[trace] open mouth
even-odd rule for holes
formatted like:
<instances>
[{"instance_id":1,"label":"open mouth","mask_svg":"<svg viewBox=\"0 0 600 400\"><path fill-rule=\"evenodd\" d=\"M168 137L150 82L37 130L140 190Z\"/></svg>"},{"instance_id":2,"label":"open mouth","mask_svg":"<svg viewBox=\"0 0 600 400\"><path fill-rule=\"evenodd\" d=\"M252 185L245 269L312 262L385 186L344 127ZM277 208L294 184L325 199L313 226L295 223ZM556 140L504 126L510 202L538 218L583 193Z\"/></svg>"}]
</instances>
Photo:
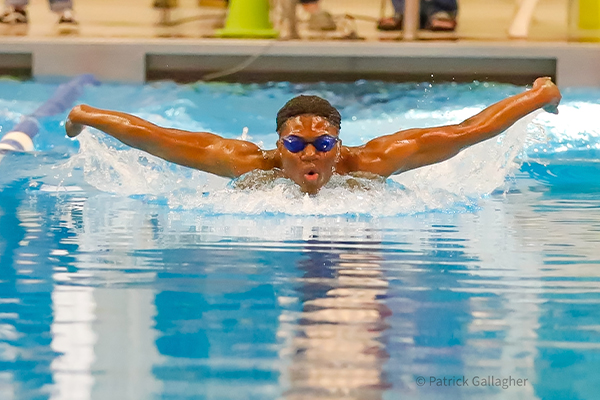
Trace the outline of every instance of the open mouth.
<instances>
[{"instance_id":1,"label":"open mouth","mask_svg":"<svg viewBox=\"0 0 600 400\"><path fill-rule=\"evenodd\" d=\"M307 181L315 181L318 179L319 175L317 172L313 171L310 171L306 173L305 172L304 176Z\"/></svg>"}]
</instances>

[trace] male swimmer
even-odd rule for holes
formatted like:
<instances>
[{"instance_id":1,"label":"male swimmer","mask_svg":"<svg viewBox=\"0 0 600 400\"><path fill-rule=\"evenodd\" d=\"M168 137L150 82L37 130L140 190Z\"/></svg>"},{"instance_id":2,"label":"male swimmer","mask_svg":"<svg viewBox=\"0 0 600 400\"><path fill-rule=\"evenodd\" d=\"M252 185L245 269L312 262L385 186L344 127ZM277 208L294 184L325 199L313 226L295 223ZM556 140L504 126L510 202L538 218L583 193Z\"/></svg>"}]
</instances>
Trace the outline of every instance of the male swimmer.
<instances>
[{"instance_id":1,"label":"male swimmer","mask_svg":"<svg viewBox=\"0 0 600 400\"><path fill-rule=\"evenodd\" d=\"M160 127L132 115L80 105L71 110L66 123L67 136L76 137L86 125L102 131L130 146L175 163L225 177L235 178L254 170L272 171L295 182L304 193L315 194L335 175L369 174L384 178L423 166L444 161L458 154L462 149L500 134L521 118L540 108L555 114L562 95L549 78L538 78L531 89L492 105L476 115L456 125L418 129L409 129L373 139L361 146L353 147L343 146L339 137L341 121L340 113L325 100L316 96L299 96L291 100L278 112L276 121L279 138L276 149L265 151L249 141L224 138L207 132L192 132Z\"/></svg>"}]
</instances>

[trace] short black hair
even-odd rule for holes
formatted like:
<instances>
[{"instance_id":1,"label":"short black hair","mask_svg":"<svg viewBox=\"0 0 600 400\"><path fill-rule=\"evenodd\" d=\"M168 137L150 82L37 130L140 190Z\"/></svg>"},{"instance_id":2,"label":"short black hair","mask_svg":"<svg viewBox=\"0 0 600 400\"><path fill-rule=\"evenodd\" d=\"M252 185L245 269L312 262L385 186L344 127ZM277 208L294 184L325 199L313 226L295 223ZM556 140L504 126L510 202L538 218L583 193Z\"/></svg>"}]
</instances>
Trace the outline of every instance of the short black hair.
<instances>
[{"instance_id":1,"label":"short black hair","mask_svg":"<svg viewBox=\"0 0 600 400\"><path fill-rule=\"evenodd\" d=\"M329 122L339 130L341 127L341 116L337 109L331 105L328 101L320 97L311 95L300 95L290 100L278 111L276 120L277 126L277 132L279 133L287 120L293 117L304 114L312 114L326 118Z\"/></svg>"}]
</instances>

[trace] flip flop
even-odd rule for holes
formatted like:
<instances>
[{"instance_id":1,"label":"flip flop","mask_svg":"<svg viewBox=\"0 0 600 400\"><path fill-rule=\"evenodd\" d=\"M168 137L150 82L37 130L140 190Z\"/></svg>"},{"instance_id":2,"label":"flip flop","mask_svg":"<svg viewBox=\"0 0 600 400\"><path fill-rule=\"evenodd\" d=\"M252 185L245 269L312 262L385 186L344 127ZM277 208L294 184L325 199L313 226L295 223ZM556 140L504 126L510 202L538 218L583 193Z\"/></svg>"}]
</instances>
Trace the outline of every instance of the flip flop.
<instances>
[{"instance_id":1,"label":"flip flop","mask_svg":"<svg viewBox=\"0 0 600 400\"><path fill-rule=\"evenodd\" d=\"M384 18L379 20L377 25L377 29L383 31L398 31L402 30L402 15L396 15L396 16Z\"/></svg>"},{"instance_id":2,"label":"flip flop","mask_svg":"<svg viewBox=\"0 0 600 400\"><path fill-rule=\"evenodd\" d=\"M433 31L455 31L457 23L455 17L449 13L445 11L439 11L430 16L426 29Z\"/></svg>"}]
</instances>

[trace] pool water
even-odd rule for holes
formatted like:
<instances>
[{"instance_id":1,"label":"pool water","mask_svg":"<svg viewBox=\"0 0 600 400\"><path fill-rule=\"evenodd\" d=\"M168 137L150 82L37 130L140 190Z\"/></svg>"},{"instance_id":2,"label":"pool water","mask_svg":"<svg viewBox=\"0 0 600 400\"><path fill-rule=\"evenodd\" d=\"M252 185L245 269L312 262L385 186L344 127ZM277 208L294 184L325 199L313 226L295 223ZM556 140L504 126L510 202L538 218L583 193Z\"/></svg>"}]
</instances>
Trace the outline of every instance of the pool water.
<instances>
[{"instance_id":1,"label":"pool water","mask_svg":"<svg viewBox=\"0 0 600 400\"><path fill-rule=\"evenodd\" d=\"M8 154L0 163L0 399L596 399L600 389L597 372L600 368L600 152L600 89L565 89L559 116L539 112L522 120L499 137L466 150L450 161L404 174L361 190L351 190L335 181L315 197L303 196L291 182L282 181L261 190L236 190L228 180L173 165L127 147L98 131L88 130L73 141L64 136L63 115L42 120L33 154ZM376 136L407 128L453 123L464 120L491 103L522 91L524 87L474 82L470 84L395 84L362 81L351 84L194 84L104 85L86 88L81 103L133 113L161 125L245 138L269 149L275 143L275 112L291 97L302 92L324 96L341 111L343 144L358 145ZM0 81L0 137L48 98L57 84Z\"/></svg>"}]
</instances>

